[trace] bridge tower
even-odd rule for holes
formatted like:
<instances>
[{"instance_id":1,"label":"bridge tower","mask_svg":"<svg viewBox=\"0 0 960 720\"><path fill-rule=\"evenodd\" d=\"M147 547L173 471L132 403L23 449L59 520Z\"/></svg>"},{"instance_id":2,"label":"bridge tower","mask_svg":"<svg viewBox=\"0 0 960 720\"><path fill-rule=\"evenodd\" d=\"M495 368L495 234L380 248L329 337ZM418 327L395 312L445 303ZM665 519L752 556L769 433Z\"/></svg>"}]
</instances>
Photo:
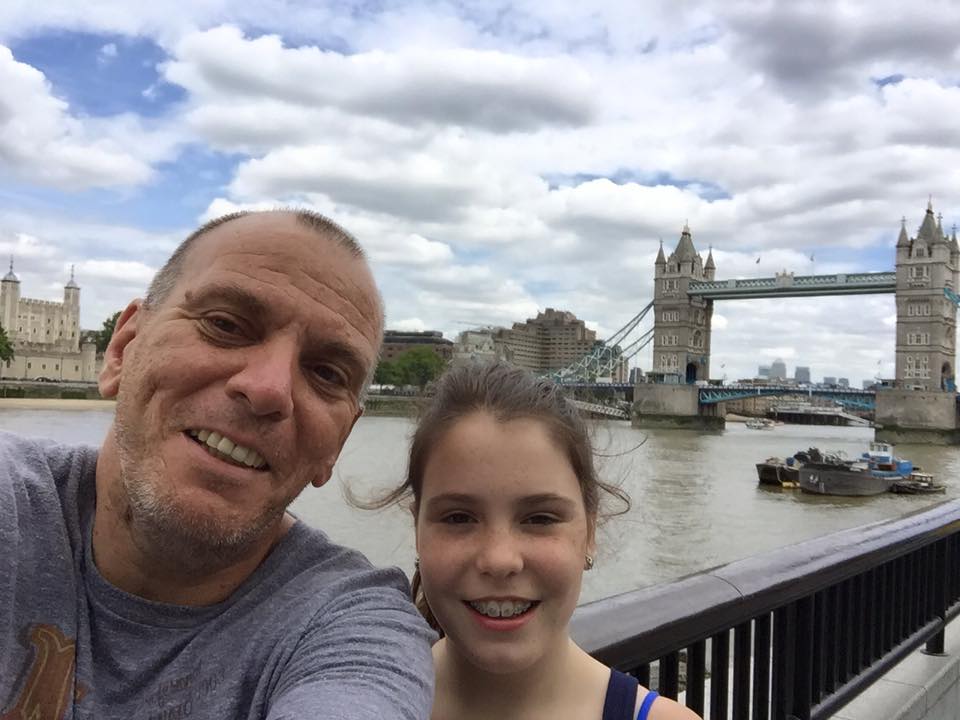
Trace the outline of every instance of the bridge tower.
<instances>
[{"instance_id":1,"label":"bridge tower","mask_svg":"<svg viewBox=\"0 0 960 720\"><path fill-rule=\"evenodd\" d=\"M691 383L709 379L710 340L713 301L689 296L688 291L690 281L714 280L716 270L711 247L706 264L694 246L689 226L685 223L676 249L665 259L662 242L655 263L653 372L664 377L673 376L678 383Z\"/></svg>"},{"instance_id":2,"label":"bridge tower","mask_svg":"<svg viewBox=\"0 0 960 720\"><path fill-rule=\"evenodd\" d=\"M902 223L896 249L896 305L897 309L895 386L902 389L936 391L954 391L956 362L956 306L944 294L944 287L957 293L960 267L960 252L955 229L952 238L944 234L941 221L935 217L931 201L915 238L908 238L905 218Z\"/></svg>"}]
</instances>

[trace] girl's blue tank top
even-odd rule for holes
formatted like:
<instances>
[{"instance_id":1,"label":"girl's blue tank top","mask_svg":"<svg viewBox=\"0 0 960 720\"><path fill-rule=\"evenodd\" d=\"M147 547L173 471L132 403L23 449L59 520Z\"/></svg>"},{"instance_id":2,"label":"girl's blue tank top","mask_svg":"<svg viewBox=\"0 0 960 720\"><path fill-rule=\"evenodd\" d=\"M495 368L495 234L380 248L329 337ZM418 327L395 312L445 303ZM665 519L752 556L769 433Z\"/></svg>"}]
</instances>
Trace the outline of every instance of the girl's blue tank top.
<instances>
[{"instance_id":1,"label":"girl's blue tank top","mask_svg":"<svg viewBox=\"0 0 960 720\"><path fill-rule=\"evenodd\" d=\"M636 698L638 690L638 681L633 677L620 672L612 668L604 704L602 720L634 720L633 711L636 704ZM649 691L642 703L635 720L648 720L649 711L658 694L654 691Z\"/></svg>"}]
</instances>

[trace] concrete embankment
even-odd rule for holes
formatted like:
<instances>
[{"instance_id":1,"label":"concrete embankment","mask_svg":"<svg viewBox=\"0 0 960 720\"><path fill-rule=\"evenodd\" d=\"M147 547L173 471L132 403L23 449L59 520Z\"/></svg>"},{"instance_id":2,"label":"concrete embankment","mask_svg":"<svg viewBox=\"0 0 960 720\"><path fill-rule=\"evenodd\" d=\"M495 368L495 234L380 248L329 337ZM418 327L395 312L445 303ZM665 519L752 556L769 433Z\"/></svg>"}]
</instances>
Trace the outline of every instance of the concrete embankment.
<instances>
[{"instance_id":1,"label":"concrete embankment","mask_svg":"<svg viewBox=\"0 0 960 720\"><path fill-rule=\"evenodd\" d=\"M368 416L409 417L416 417L421 397L414 396L370 395L366 400L364 407L364 414Z\"/></svg>"},{"instance_id":2,"label":"concrete embankment","mask_svg":"<svg viewBox=\"0 0 960 720\"><path fill-rule=\"evenodd\" d=\"M16 398L6 397L0 399L0 410L7 409L63 410L83 410L112 409L116 403L112 400L96 399L95 400L83 399L41 398Z\"/></svg>"}]
</instances>

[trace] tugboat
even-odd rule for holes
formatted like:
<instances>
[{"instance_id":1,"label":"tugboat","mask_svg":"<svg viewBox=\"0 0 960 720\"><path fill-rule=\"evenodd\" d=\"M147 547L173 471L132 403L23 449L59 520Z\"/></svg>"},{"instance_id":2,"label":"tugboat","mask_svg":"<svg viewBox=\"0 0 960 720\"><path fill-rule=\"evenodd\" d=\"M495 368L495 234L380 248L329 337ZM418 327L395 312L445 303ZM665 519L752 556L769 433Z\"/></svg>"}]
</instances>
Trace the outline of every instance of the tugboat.
<instances>
[{"instance_id":1,"label":"tugboat","mask_svg":"<svg viewBox=\"0 0 960 720\"><path fill-rule=\"evenodd\" d=\"M888 443L872 442L868 450L857 460L847 460L835 453L822 453L814 447L808 451L809 460L799 470L799 484L803 491L818 494L852 496L872 496L890 491L895 484L910 478L914 471L912 462L895 457L892 446Z\"/></svg>"},{"instance_id":2,"label":"tugboat","mask_svg":"<svg viewBox=\"0 0 960 720\"><path fill-rule=\"evenodd\" d=\"M771 457L761 463L756 464L758 474L759 484L770 485L787 488L795 488L799 486L799 469L801 465L796 456L785 458Z\"/></svg>"}]
</instances>

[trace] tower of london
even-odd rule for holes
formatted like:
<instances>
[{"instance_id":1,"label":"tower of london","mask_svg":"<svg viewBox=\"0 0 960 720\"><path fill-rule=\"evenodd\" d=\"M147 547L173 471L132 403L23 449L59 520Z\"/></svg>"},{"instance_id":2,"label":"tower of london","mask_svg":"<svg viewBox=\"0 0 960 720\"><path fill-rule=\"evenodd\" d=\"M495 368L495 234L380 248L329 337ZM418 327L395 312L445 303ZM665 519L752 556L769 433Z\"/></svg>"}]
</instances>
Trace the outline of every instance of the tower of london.
<instances>
[{"instance_id":1,"label":"tower of london","mask_svg":"<svg viewBox=\"0 0 960 720\"><path fill-rule=\"evenodd\" d=\"M22 297L19 278L14 274L12 257L9 270L0 283L0 322L14 350L15 358L0 365L0 379L45 379L55 381L76 381L93 382L96 378L96 343L81 343L80 320L80 288L76 282L72 268L69 281L65 284L63 302L48 301Z\"/></svg>"}]
</instances>

